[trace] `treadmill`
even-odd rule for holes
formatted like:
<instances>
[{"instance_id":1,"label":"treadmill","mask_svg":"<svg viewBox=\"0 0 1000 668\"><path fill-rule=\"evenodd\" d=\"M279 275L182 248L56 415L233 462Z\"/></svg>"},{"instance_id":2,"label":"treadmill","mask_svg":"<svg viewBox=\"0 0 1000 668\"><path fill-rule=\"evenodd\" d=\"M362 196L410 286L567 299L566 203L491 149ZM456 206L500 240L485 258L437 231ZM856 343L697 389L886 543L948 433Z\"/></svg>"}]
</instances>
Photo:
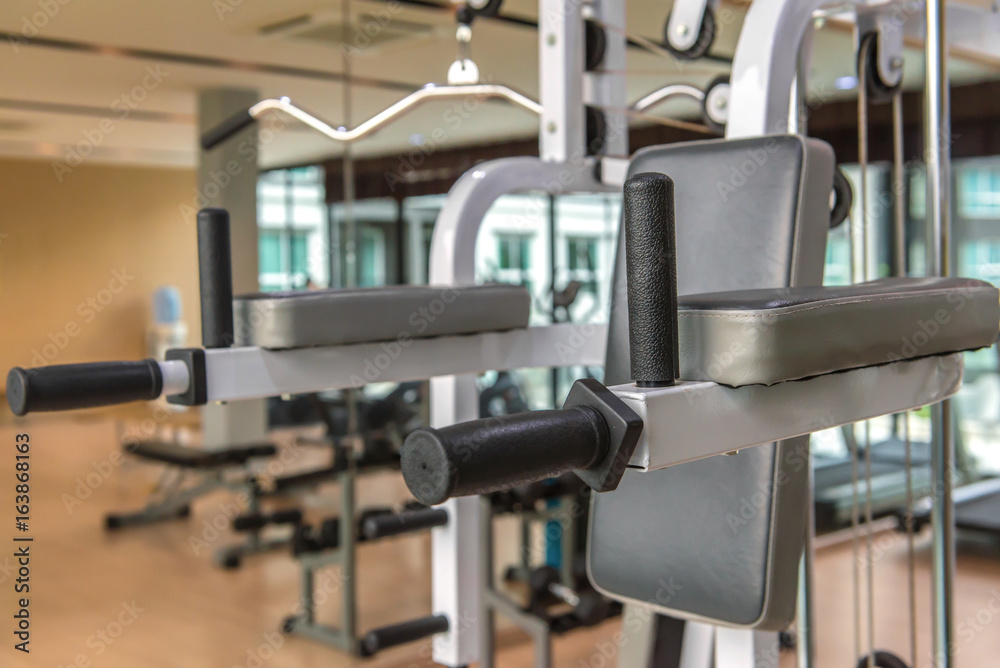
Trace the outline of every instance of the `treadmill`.
<instances>
[{"instance_id":1,"label":"treadmill","mask_svg":"<svg viewBox=\"0 0 1000 668\"><path fill-rule=\"evenodd\" d=\"M988 478L954 489L953 496L955 525L959 530L1000 537L1000 478ZM924 498L915 506L914 515L917 530L930 522L932 502L931 498ZM994 345L998 358L998 371L1000 371L1000 346Z\"/></svg>"},{"instance_id":2,"label":"treadmill","mask_svg":"<svg viewBox=\"0 0 1000 668\"><path fill-rule=\"evenodd\" d=\"M827 532L849 525L854 501L852 460L849 454L843 457L816 454L813 458L814 476L814 497L817 532ZM885 440L871 445L871 467L872 511L874 517L898 514L906 508L906 493L905 442L894 434ZM911 440L911 464L913 495L919 497L928 494L931 488L930 443ZM848 447L848 452L857 452L859 513L863 509L867 496L865 453L863 448ZM849 429L843 429L844 438L850 444L853 434Z\"/></svg>"}]
</instances>

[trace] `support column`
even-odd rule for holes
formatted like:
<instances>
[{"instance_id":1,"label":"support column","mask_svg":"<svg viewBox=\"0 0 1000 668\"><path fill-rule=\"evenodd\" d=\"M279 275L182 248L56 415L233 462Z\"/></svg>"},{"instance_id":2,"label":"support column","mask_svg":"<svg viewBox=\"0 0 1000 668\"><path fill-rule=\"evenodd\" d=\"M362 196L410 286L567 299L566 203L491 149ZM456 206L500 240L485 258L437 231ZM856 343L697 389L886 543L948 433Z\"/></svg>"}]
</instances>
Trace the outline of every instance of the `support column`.
<instances>
[{"instance_id":1,"label":"support column","mask_svg":"<svg viewBox=\"0 0 1000 668\"><path fill-rule=\"evenodd\" d=\"M951 126L946 19L944 0L929 0L926 4L924 139L927 178L928 276L951 276L951 151ZM932 483L932 565L933 659L935 667L950 668L954 665L953 649L955 624L954 619L955 527L953 491L955 450L951 402L947 400L931 407L932 440L931 459Z\"/></svg>"},{"instance_id":2,"label":"support column","mask_svg":"<svg viewBox=\"0 0 1000 668\"><path fill-rule=\"evenodd\" d=\"M200 151L197 181L200 204L227 209L230 214L234 295L258 292L258 244L256 191L257 187L258 129L256 125L251 126L210 151ZM266 399L205 405L202 416L205 447L215 447L259 441L265 437L267 426ZM199 135L238 112L246 109L260 100L257 90L223 88L200 91L198 101Z\"/></svg>"}]
</instances>

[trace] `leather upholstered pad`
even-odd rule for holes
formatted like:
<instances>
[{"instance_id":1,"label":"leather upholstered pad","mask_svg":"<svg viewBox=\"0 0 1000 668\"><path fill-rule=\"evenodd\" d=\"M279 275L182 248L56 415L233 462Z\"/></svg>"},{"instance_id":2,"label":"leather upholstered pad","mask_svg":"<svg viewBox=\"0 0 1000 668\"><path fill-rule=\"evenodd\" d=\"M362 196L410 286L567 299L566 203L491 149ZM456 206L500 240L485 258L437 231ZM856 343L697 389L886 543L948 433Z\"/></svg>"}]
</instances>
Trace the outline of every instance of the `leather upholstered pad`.
<instances>
[{"instance_id":1,"label":"leather upholstered pad","mask_svg":"<svg viewBox=\"0 0 1000 668\"><path fill-rule=\"evenodd\" d=\"M690 295L679 298L681 379L708 380L732 386L775 383L908 359L992 346L1000 330L1000 293L991 283L961 278L888 278L857 285L838 287L804 287L746 290Z\"/></svg>"},{"instance_id":2,"label":"leather upholstered pad","mask_svg":"<svg viewBox=\"0 0 1000 668\"><path fill-rule=\"evenodd\" d=\"M283 349L395 340L401 337L416 338L466 334L522 328L529 324L530 296L525 286L491 284L486 285L453 287L427 286L391 286L351 289L333 289L302 292L265 293L236 297L234 301L235 343L239 346L258 346L270 349Z\"/></svg>"},{"instance_id":3,"label":"leather upholstered pad","mask_svg":"<svg viewBox=\"0 0 1000 668\"><path fill-rule=\"evenodd\" d=\"M785 628L794 616L798 565L806 529L809 442L807 436L741 450L740 455L708 458L653 472L626 472L617 491L593 495L588 544L588 576L599 590L621 601L638 603L670 616L722 624L776 630ZM680 295L789 286L821 285L835 159L829 146L816 140L787 135L733 140L710 140L643 149L634 156L628 174L654 171L669 175L675 182L677 277ZM630 382L630 359L623 244L620 236L615 268L604 382L609 385Z\"/></svg>"}]
</instances>

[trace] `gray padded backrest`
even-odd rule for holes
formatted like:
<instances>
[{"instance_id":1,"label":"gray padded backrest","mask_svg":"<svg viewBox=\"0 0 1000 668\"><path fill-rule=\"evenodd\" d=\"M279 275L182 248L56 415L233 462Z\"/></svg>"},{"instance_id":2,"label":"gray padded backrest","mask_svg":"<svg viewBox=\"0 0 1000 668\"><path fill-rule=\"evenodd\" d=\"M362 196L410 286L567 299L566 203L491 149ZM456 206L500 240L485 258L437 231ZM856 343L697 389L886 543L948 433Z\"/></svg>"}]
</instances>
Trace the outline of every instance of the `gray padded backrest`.
<instances>
[{"instance_id":1,"label":"gray padded backrest","mask_svg":"<svg viewBox=\"0 0 1000 668\"><path fill-rule=\"evenodd\" d=\"M592 581L601 590L621 600L640 602L677 617L768 629L784 628L794 615L797 565L803 544L808 473L808 436L648 473L627 472L617 492L594 495L587 562ZM629 174L657 170L675 180L678 285L680 294L795 285L820 285L822 280L834 163L833 151L825 143L795 136L778 136L735 140L713 140L645 149L634 156ZM607 385L630 382L623 231L616 260L605 379Z\"/></svg>"}]
</instances>

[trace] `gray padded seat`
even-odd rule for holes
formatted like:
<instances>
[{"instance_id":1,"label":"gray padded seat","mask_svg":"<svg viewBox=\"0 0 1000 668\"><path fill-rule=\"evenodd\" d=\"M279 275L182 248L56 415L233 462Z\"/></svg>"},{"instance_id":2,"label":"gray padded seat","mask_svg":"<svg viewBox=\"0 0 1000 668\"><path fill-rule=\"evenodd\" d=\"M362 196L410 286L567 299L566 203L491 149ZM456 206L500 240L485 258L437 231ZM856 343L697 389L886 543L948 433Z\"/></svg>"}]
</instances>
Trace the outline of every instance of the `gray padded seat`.
<instances>
[{"instance_id":1,"label":"gray padded seat","mask_svg":"<svg viewBox=\"0 0 1000 668\"><path fill-rule=\"evenodd\" d=\"M806 529L808 466L808 437L751 447L732 457L712 457L652 472L626 472L617 491L593 495L588 546L588 572L594 585L620 601L640 603L675 617L772 630L784 629L794 615L797 569ZM685 294L821 285L829 220L829 202L835 162L831 147L819 141L790 135L730 140L710 140L643 149L634 156L628 173L659 172L669 175L675 182L678 291ZM630 382L624 246L621 235L615 267L604 383L610 385ZM745 500L762 500L735 531L727 517L739 516Z\"/></svg>"},{"instance_id":2,"label":"gray padded seat","mask_svg":"<svg viewBox=\"0 0 1000 668\"><path fill-rule=\"evenodd\" d=\"M258 346L270 349L285 349L469 334L523 328L529 324L530 295L524 286L491 284L487 285L452 287L428 286L391 286L350 289L332 289L302 292L261 293L234 298L235 344L239 346Z\"/></svg>"},{"instance_id":3,"label":"gray padded seat","mask_svg":"<svg viewBox=\"0 0 1000 668\"><path fill-rule=\"evenodd\" d=\"M731 386L775 383L903 360L992 346L1000 329L1000 303L997 289L987 282L961 278L888 278L857 285L838 287L805 287L747 290L680 296L678 313L681 378L687 380L708 380Z\"/></svg>"},{"instance_id":4,"label":"gray padded seat","mask_svg":"<svg viewBox=\"0 0 1000 668\"><path fill-rule=\"evenodd\" d=\"M662 172L675 182L678 288L681 295L680 336L681 378L730 384L771 383L893 361L892 354L904 358L989 345L996 337L998 324L997 290L980 283L882 282L848 288L818 288L822 281L834 160L831 147L817 140L786 135L732 140L711 140L644 149L635 155L628 173ZM588 574L595 587L618 600L644 605L670 617L773 631L785 629L794 617L798 566L807 529L809 446L807 435L741 450L736 456L711 457L651 472L626 471L618 490L593 496L588 545ZM623 231L616 260L604 383L611 385L630 382ZM910 353L902 338L913 341L927 317L935 318L939 309L960 325L944 327ZM928 298L940 308L926 311Z\"/></svg>"}]
</instances>

